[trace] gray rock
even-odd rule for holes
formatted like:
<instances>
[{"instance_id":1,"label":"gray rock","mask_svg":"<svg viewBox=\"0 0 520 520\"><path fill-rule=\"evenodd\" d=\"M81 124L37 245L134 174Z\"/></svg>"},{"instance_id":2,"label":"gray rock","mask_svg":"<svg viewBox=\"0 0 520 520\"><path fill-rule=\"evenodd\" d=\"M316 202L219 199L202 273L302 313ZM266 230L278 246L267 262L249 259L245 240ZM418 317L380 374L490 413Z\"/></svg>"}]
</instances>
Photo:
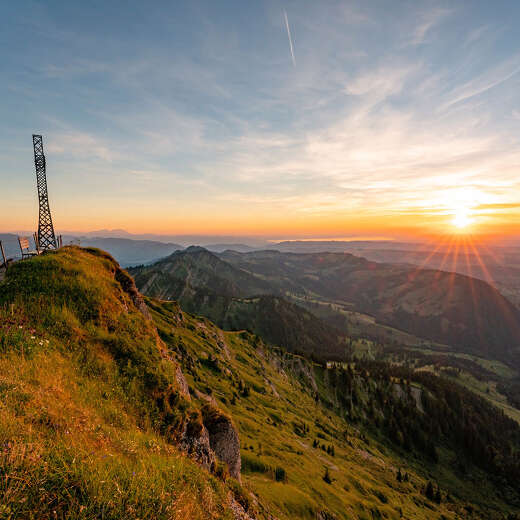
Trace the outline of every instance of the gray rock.
<instances>
[{"instance_id":1,"label":"gray rock","mask_svg":"<svg viewBox=\"0 0 520 520\"><path fill-rule=\"evenodd\" d=\"M337 517L334 515L326 511L321 511L316 513L316 520L337 520Z\"/></svg>"},{"instance_id":2,"label":"gray rock","mask_svg":"<svg viewBox=\"0 0 520 520\"><path fill-rule=\"evenodd\" d=\"M215 455L210 445L210 437L207 429L202 425L194 421L185 423L182 431L179 437L179 448L184 451L197 462L209 471L213 471L215 464Z\"/></svg>"},{"instance_id":3,"label":"gray rock","mask_svg":"<svg viewBox=\"0 0 520 520\"><path fill-rule=\"evenodd\" d=\"M216 456L222 461L227 464L230 475L240 481L241 462L240 449L240 441L237 431L230 418L210 406L205 406L203 410L203 419L204 425L209 433L210 445Z\"/></svg>"},{"instance_id":4,"label":"gray rock","mask_svg":"<svg viewBox=\"0 0 520 520\"><path fill-rule=\"evenodd\" d=\"M246 512L243 506L235 499L231 493L230 493L228 497L229 504L231 511L233 515L233 520L256 520L256 516L252 516L247 512Z\"/></svg>"},{"instance_id":5,"label":"gray rock","mask_svg":"<svg viewBox=\"0 0 520 520\"><path fill-rule=\"evenodd\" d=\"M181 368L178 364L176 368L175 375L176 381L179 387L181 394L189 400L190 398L189 387Z\"/></svg>"}]
</instances>

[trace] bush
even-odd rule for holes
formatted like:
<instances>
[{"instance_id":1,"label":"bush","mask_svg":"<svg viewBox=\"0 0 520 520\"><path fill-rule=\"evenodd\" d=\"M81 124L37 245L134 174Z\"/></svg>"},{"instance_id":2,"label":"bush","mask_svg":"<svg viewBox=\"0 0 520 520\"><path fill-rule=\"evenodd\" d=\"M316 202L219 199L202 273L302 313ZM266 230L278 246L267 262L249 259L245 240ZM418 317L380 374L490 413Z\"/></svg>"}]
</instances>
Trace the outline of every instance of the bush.
<instances>
[{"instance_id":1,"label":"bush","mask_svg":"<svg viewBox=\"0 0 520 520\"><path fill-rule=\"evenodd\" d=\"M287 482L287 475L285 469L280 467L276 467L275 470L275 480L278 482Z\"/></svg>"},{"instance_id":2,"label":"bush","mask_svg":"<svg viewBox=\"0 0 520 520\"><path fill-rule=\"evenodd\" d=\"M325 475L324 473L323 480L328 484L332 484L332 480L330 475L328 467L325 470Z\"/></svg>"},{"instance_id":3,"label":"bush","mask_svg":"<svg viewBox=\"0 0 520 520\"><path fill-rule=\"evenodd\" d=\"M242 472L247 473L260 473L265 474L271 472L271 467L267 464L254 455L248 454L243 454L241 459L242 463Z\"/></svg>"}]
</instances>

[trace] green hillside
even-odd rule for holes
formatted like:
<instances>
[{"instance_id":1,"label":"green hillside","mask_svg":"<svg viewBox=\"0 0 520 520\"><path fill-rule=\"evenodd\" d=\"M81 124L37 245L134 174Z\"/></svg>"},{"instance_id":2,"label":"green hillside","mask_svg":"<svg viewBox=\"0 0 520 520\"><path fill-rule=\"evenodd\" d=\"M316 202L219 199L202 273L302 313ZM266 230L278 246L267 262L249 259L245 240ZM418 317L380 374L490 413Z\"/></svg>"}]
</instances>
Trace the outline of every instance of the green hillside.
<instances>
[{"instance_id":1,"label":"green hillside","mask_svg":"<svg viewBox=\"0 0 520 520\"><path fill-rule=\"evenodd\" d=\"M341 333L336 327L327 324L301 307L279 296L270 296L270 291L278 291L259 277L254 276L219 259L216 255L200 247L191 247L184 251L179 251L152 265L135 267L129 270L139 288L144 294L157 298L178 301L185 312L205 316L226 330L238 330L245 329L260 335L268 342L281 346L293 352L309 354L321 359L345 359L345 332Z\"/></svg>"},{"instance_id":2,"label":"green hillside","mask_svg":"<svg viewBox=\"0 0 520 520\"><path fill-rule=\"evenodd\" d=\"M345 253L322 253L302 254L261 251L242 253L228 251L215 255L201 248L192 247L149 266L141 266L130 270L139 289L148 296L179 301L183 309L208 317L224 328L234 328L227 318L233 298L250 299L259 295L274 295L304 307L317 318L309 329L298 334L310 337L324 326L317 325L324 322L343 336L349 335L387 342L395 341L414 346L425 340L430 343L449 346L455 351L501 361L520 370L520 311L493 287L484 281L459 274L403 265L377 263ZM268 339L293 351L301 351L296 342L286 340L290 334L279 334ZM325 343L318 332L308 352L318 352L324 344L331 345L331 337ZM289 318L297 312L286 307L285 320L295 330L306 321L298 318L291 323ZM337 359L345 354L341 342L339 348L329 349L325 356L334 351ZM260 330L253 321L248 328L257 334ZM271 320L272 329L279 319L275 312Z\"/></svg>"},{"instance_id":3,"label":"green hillside","mask_svg":"<svg viewBox=\"0 0 520 520\"><path fill-rule=\"evenodd\" d=\"M201 410L183 391L184 380L178 364L168 355L145 306L131 279L107 254L100 251L68 247L12 266L0 288L0 407L0 519L45 518L89 519L156 518L232 519L233 487L207 472L196 460L209 467L213 455L203 437L205 419ZM192 451L193 459L186 457L182 451Z\"/></svg>"},{"instance_id":4,"label":"green hillside","mask_svg":"<svg viewBox=\"0 0 520 520\"><path fill-rule=\"evenodd\" d=\"M397 328L417 336L454 347L459 351L505 362L520 369L520 311L493 287L484 281L459 274L417 267L371 262L366 259L343 253L323 253L301 254L261 251L248 253L225 252L219 257L236 268L262 278L281 292L290 292L299 297L308 296L333 304L350 305L351 310L372 315L382 324Z\"/></svg>"},{"instance_id":5,"label":"green hillside","mask_svg":"<svg viewBox=\"0 0 520 520\"><path fill-rule=\"evenodd\" d=\"M271 349L249 333L223 333L205 319L182 317L185 329L171 327L171 323L180 313L177 304L149 300L149 304L162 337L180 356L188 382L202 401L209 400L228 410L238 424L242 441L243 479L279 518L312 518L323 505L338 518L401 518L401 509L405 518L452 518L446 509L463 517L473 508L482 510L473 517L491 518L504 508L503 500L512 504L512 510L519 508L517 479L519 464L520 428L501 412L461 387L434 376L429 379L422 374L382 365L359 363L349 371L325 368L292 354ZM440 508L424 499L423 493L428 479L441 486L443 499ZM481 443L494 440L491 449L507 470L503 472L492 466L493 460L475 458L489 448ZM464 436L475 428L483 434L469 446L465 445ZM395 481L399 468L410 475L412 484ZM284 483L276 483L276 468L283 470ZM329 484L323 480L326 469L334 482ZM192 335L194 331L202 332L202 338Z\"/></svg>"},{"instance_id":6,"label":"green hillside","mask_svg":"<svg viewBox=\"0 0 520 520\"><path fill-rule=\"evenodd\" d=\"M0 519L111 518L308 520L505 518L520 511L519 466L520 428L497 410L455 383L396 367L359 362L328 369L305 358L267 345L250 332L224 332L207 319L188 315L176 303L142 298L128 275L106 254L98 250L70 247L13 265L0 288Z\"/></svg>"}]
</instances>

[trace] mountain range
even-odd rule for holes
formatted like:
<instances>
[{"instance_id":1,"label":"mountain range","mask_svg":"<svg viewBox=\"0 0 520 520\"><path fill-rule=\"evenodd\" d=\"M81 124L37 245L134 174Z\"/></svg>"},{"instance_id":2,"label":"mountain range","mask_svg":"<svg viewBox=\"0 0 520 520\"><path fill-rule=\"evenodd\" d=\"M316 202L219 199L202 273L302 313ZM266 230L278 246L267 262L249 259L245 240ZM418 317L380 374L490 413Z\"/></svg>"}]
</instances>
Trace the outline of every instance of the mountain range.
<instances>
[{"instance_id":1,"label":"mountain range","mask_svg":"<svg viewBox=\"0 0 520 520\"><path fill-rule=\"evenodd\" d=\"M266 251L243 253L228 251L216 255L200 248L191 248L174 254L153 265L134 268L131 272L140 290L154 297L177 300L186 305L188 299L190 311L210 316L223 326L231 326L223 317L228 312L209 308L216 303L215 295L226 296L226 310L232 298L252 298L259 295L274 295L282 299L302 303L310 309L313 303L327 304L334 327L345 314L356 312L371 315L379 322L422 338L453 347L462 352L500 360L518 367L520 363L520 311L493 287L484 281L459 274L404 265L377 263L345 253L319 253L301 254ZM341 346L338 352L345 352Z\"/></svg>"},{"instance_id":2,"label":"mountain range","mask_svg":"<svg viewBox=\"0 0 520 520\"><path fill-rule=\"evenodd\" d=\"M163 299L178 301L184 310L207 317L227 330L250 330L273 344L282 346L294 352L300 352L333 359L345 357L345 342L339 330L327 325L308 311L281 297L272 294L274 288L267 282L222 260L216 255L201 247L190 247L183 251L178 251L153 265L136 267L129 270L144 294Z\"/></svg>"},{"instance_id":3,"label":"mountain range","mask_svg":"<svg viewBox=\"0 0 520 520\"><path fill-rule=\"evenodd\" d=\"M412 264L425 269L430 268L463 274L486 281L495 287L520 309L520 248L510 244L481 244L468 240L461 239L440 246L436 244L389 241L289 241L273 244L270 248L283 252L302 253L325 252L346 252L380 263Z\"/></svg>"}]
</instances>

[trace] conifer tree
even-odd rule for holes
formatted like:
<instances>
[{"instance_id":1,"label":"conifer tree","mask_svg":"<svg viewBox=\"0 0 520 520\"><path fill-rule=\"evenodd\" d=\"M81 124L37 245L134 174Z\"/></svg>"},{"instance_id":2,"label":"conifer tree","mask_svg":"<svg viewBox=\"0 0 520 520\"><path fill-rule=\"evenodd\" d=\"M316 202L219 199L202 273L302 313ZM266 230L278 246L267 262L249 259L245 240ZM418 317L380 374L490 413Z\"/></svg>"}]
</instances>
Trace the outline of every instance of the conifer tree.
<instances>
[{"instance_id":1,"label":"conifer tree","mask_svg":"<svg viewBox=\"0 0 520 520\"><path fill-rule=\"evenodd\" d=\"M432 484L429 480L425 491L425 495L428 499L433 501L434 499L434 489Z\"/></svg>"},{"instance_id":2,"label":"conifer tree","mask_svg":"<svg viewBox=\"0 0 520 520\"><path fill-rule=\"evenodd\" d=\"M327 484L331 484L332 482L332 480L330 476L328 467L326 467L324 477L323 475L323 479Z\"/></svg>"}]
</instances>

